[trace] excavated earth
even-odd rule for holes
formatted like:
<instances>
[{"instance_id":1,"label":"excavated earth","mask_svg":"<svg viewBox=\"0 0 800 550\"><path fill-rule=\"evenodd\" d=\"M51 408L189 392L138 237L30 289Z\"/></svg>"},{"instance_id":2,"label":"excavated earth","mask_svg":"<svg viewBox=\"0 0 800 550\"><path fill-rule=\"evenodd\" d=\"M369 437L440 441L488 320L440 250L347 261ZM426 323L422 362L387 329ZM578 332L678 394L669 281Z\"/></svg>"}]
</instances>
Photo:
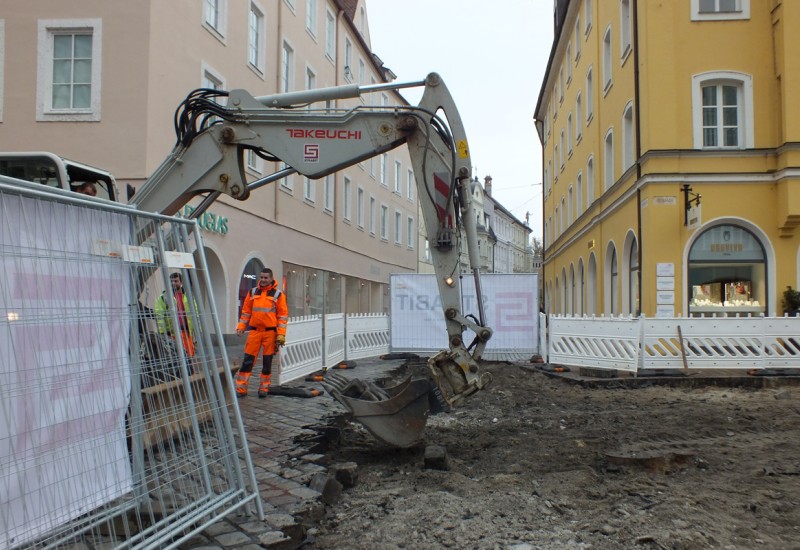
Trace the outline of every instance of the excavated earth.
<instances>
[{"instance_id":1,"label":"excavated earth","mask_svg":"<svg viewBox=\"0 0 800 550\"><path fill-rule=\"evenodd\" d=\"M431 416L422 443L402 451L380 444L358 425L337 417L330 421L342 427L341 438L324 453L329 464L356 462L357 484L345 490L307 540L314 549L409 549L670 548L800 548L800 390L796 379L762 379L758 388L747 379L704 379L687 377L678 383L613 381L596 384L549 376L526 365L486 364L494 379L493 385L469 398L456 412ZM425 453L435 445L446 448L448 469L426 468Z\"/></svg>"}]
</instances>

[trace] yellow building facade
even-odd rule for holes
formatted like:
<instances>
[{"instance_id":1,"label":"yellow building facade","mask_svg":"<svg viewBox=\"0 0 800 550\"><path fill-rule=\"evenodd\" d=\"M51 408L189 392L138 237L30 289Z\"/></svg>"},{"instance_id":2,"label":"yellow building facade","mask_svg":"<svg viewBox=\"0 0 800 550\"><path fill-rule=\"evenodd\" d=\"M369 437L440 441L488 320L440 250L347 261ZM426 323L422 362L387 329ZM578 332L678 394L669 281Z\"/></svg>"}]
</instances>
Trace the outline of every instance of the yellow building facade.
<instances>
[{"instance_id":1,"label":"yellow building facade","mask_svg":"<svg viewBox=\"0 0 800 550\"><path fill-rule=\"evenodd\" d=\"M678 316L783 315L783 290L800 286L800 101L800 61L794 53L800 50L800 36L790 30L800 24L800 2L768 0L561 0L554 2L555 37L534 117L543 148L544 216L543 287L547 312L559 314Z\"/></svg>"}]
</instances>

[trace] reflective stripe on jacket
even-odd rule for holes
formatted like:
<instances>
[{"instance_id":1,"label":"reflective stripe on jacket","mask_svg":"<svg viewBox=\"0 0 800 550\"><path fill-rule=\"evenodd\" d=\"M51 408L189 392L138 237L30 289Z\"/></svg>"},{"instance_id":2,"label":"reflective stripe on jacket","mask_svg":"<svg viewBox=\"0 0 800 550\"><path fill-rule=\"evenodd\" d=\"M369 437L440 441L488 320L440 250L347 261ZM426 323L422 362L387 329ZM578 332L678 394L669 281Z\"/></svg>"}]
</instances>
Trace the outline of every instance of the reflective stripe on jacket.
<instances>
[{"instance_id":1,"label":"reflective stripe on jacket","mask_svg":"<svg viewBox=\"0 0 800 550\"><path fill-rule=\"evenodd\" d=\"M242 307L242 311L237 330L248 330L248 328L261 329L275 329L279 335L285 335L288 321L288 310L285 294L277 289L277 282L273 282L269 287L264 288L257 286L249 291Z\"/></svg>"}]
</instances>

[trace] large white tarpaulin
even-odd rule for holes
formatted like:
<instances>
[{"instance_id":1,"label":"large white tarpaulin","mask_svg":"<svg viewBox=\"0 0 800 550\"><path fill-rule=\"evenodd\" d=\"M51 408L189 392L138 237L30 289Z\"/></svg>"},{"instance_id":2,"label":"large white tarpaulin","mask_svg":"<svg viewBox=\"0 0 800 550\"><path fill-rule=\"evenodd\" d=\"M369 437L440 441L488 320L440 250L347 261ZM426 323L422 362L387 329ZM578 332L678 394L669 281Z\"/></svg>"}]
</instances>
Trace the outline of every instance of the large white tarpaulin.
<instances>
[{"instance_id":1,"label":"large white tarpaulin","mask_svg":"<svg viewBox=\"0 0 800 550\"><path fill-rule=\"evenodd\" d=\"M124 246L130 241L127 216L82 206L0 193L0 380L0 548L19 546L132 490L130 462L126 442L125 417L131 392L129 348L130 330L130 273L122 258L96 254L98 236Z\"/></svg>"},{"instance_id":2,"label":"large white tarpaulin","mask_svg":"<svg viewBox=\"0 0 800 550\"><path fill-rule=\"evenodd\" d=\"M486 324L495 331L484 352L484 358L498 360L527 360L538 351L538 280L536 274L481 274L481 280ZM391 279L391 314L390 318L391 350L397 352L432 353L447 348L447 335L442 306L434 274L392 274ZM478 316L478 311L474 281L472 275L464 275L461 280L462 286L462 313ZM475 335L467 330L464 342L469 343Z\"/></svg>"}]
</instances>

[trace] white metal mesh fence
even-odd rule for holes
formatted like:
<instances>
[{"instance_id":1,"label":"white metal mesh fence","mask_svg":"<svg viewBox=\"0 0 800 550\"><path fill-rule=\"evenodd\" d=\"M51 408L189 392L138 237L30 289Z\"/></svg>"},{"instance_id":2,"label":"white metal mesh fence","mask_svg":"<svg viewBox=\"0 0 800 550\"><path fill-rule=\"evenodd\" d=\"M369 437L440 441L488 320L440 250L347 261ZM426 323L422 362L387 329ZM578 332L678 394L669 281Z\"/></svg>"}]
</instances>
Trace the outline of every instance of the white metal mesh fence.
<instances>
[{"instance_id":1,"label":"white metal mesh fence","mask_svg":"<svg viewBox=\"0 0 800 550\"><path fill-rule=\"evenodd\" d=\"M111 548L165 548L174 547L213 521L243 506L263 515L248 451L236 442L246 440L231 388L231 372L220 335L200 236L193 222L143 213L120 205L83 199L78 194L43 191L37 186L19 186L0 181L0 397L0 547L51 547L84 543ZM181 274L185 299L171 288L170 273Z\"/></svg>"}]
</instances>

